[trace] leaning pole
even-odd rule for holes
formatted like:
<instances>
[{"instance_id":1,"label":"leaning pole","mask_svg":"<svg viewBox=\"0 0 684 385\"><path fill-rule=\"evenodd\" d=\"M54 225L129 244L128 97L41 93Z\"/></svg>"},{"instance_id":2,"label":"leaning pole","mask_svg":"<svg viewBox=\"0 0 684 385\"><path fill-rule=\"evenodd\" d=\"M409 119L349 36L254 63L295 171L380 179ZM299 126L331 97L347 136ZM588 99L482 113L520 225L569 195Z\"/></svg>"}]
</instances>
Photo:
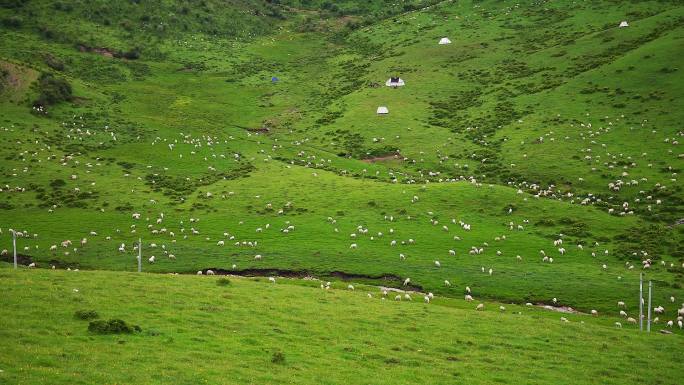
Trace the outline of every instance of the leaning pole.
<instances>
[{"instance_id":1,"label":"leaning pole","mask_svg":"<svg viewBox=\"0 0 684 385\"><path fill-rule=\"evenodd\" d=\"M643 273L640 273L640 277L639 296L639 325L640 331L643 331L643 303L644 305L643 296Z\"/></svg>"},{"instance_id":2,"label":"leaning pole","mask_svg":"<svg viewBox=\"0 0 684 385\"><path fill-rule=\"evenodd\" d=\"M142 245L141 238L139 238L138 247L138 255L137 259L138 265L138 272L141 272L142 270Z\"/></svg>"},{"instance_id":3,"label":"leaning pole","mask_svg":"<svg viewBox=\"0 0 684 385\"><path fill-rule=\"evenodd\" d=\"M14 269L17 269L18 267L17 251L16 242L16 232L15 230L11 230L13 238L13 259Z\"/></svg>"},{"instance_id":4,"label":"leaning pole","mask_svg":"<svg viewBox=\"0 0 684 385\"><path fill-rule=\"evenodd\" d=\"M650 334L651 328L651 314L652 302L651 304L652 296L652 283L649 279L648 292L648 298L647 319L647 332L649 332Z\"/></svg>"}]
</instances>

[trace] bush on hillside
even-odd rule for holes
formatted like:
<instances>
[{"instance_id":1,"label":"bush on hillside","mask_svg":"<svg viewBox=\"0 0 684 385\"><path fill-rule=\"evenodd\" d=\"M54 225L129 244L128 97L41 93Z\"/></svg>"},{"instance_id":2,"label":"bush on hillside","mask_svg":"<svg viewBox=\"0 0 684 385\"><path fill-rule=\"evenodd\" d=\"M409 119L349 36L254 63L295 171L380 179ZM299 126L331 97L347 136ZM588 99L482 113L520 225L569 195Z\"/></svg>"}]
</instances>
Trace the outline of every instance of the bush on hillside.
<instances>
[{"instance_id":1,"label":"bush on hillside","mask_svg":"<svg viewBox=\"0 0 684 385\"><path fill-rule=\"evenodd\" d=\"M37 87L39 92L39 96L33 103L34 106L43 106L54 105L64 101L72 100L72 89L70 84L65 79L56 77L50 73L42 73L38 80Z\"/></svg>"},{"instance_id":2,"label":"bush on hillside","mask_svg":"<svg viewBox=\"0 0 684 385\"><path fill-rule=\"evenodd\" d=\"M91 321L89 324L88 330L93 333L98 334L131 334L135 332L141 332L142 330L139 326L135 325L128 325L125 321L118 319L111 319L107 321L101 320Z\"/></svg>"},{"instance_id":3,"label":"bush on hillside","mask_svg":"<svg viewBox=\"0 0 684 385\"><path fill-rule=\"evenodd\" d=\"M9 28L17 28L21 27L23 23L23 19L21 17L17 16L11 16L2 19L2 25Z\"/></svg>"},{"instance_id":4,"label":"bush on hillside","mask_svg":"<svg viewBox=\"0 0 684 385\"><path fill-rule=\"evenodd\" d=\"M0 0L0 8L13 9L20 8L27 4L30 0Z\"/></svg>"},{"instance_id":5,"label":"bush on hillside","mask_svg":"<svg viewBox=\"0 0 684 385\"><path fill-rule=\"evenodd\" d=\"M272 363L279 364L284 364L285 362L285 356L282 352L276 351L278 352L274 352L271 359Z\"/></svg>"},{"instance_id":6,"label":"bush on hillside","mask_svg":"<svg viewBox=\"0 0 684 385\"><path fill-rule=\"evenodd\" d=\"M45 63L51 68L58 71L64 71L65 67L65 65L63 61L62 61L58 58L50 54L47 54L45 58Z\"/></svg>"},{"instance_id":7,"label":"bush on hillside","mask_svg":"<svg viewBox=\"0 0 684 385\"><path fill-rule=\"evenodd\" d=\"M73 5L66 2L60 1L55 1L52 6L56 10L65 12L69 12L73 11Z\"/></svg>"},{"instance_id":8,"label":"bush on hillside","mask_svg":"<svg viewBox=\"0 0 684 385\"><path fill-rule=\"evenodd\" d=\"M128 51L118 51L113 54L114 57L118 58L122 58L130 60L134 60L139 59L140 55L140 49L136 47Z\"/></svg>"},{"instance_id":9,"label":"bush on hillside","mask_svg":"<svg viewBox=\"0 0 684 385\"><path fill-rule=\"evenodd\" d=\"M92 310L79 310L74 313L74 317L81 320L90 320L94 319L99 318L99 314L96 311Z\"/></svg>"},{"instance_id":10,"label":"bush on hillside","mask_svg":"<svg viewBox=\"0 0 684 385\"><path fill-rule=\"evenodd\" d=\"M7 69L0 68L0 91L2 91L4 86L8 81L9 77L9 71L5 70Z\"/></svg>"}]
</instances>

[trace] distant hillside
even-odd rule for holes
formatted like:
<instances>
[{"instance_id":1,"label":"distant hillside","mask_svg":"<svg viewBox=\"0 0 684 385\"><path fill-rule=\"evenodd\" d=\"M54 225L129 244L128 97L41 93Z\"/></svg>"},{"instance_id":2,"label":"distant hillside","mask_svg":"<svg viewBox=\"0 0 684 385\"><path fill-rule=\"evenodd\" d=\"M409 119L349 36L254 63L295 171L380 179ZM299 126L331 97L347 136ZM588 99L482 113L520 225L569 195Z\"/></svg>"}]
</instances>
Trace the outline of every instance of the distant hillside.
<instances>
[{"instance_id":1,"label":"distant hillside","mask_svg":"<svg viewBox=\"0 0 684 385\"><path fill-rule=\"evenodd\" d=\"M684 298L684 201L682 137L684 7L677 1L616 2L612 1L397 1L94 1L3 1L0 10L0 215L0 252L10 259L10 228L26 234L17 241L22 261L43 267L136 270L136 243L142 238L146 272L190 272L212 268L238 273L271 272L399 286L409 277L412 285L444 296L462 298L464 286L477 287L477 297L517 303L556 301L583 310L617 315L616 301L636 301L639 273L656 282L655 301L667 308L665 316L675 316L671 298ZM405 81L401 88L386 87L387 79L397 76ZM388 114L377 115L378 107L387 107Z\"/></svg>"}]
</instances>

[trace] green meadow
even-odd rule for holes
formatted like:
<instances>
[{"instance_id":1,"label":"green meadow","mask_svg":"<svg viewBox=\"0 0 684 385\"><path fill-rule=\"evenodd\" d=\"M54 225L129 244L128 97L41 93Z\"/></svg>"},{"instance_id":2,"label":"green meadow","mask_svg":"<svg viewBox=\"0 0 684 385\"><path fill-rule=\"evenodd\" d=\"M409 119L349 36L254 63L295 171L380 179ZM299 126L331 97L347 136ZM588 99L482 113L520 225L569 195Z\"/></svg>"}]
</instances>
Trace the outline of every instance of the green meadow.
<instances>
[{"instance_id":1,"label":"green meadow","mask_svg":"<svg viewBox=\"0 0 684 385\"><path fill-rule=\"evenodd\" d=\"M0 283L7 292L0 301L0 380L10 383L496 383L676 383L683 373L675 358L683 351L677 310L684 301L684 211L682 135L684 8L678 1L426 1L211 0L95 1L0 0ZM663 307L651 334L642 334L626 317L639 319L639 275L654 285L652 308ZM98 335L73 316L77 310L95 310L103 320L121 319L143 329L128 335ZM395 303L392 291L383 302L379 286L407 291L414 301ZM12 232L16 230L19 271L12 271ZM232 275L224 287L205 274ZM398 75L406 84L388 88L384 82ZM143 274L136 274L140 239ZM570 314L542 307L573 308ZM467 287L475 301L464 302ZM375 113L383 105L390 114ZM330 280L331 290L318 288Z\"/></svg>"}]
</instances>

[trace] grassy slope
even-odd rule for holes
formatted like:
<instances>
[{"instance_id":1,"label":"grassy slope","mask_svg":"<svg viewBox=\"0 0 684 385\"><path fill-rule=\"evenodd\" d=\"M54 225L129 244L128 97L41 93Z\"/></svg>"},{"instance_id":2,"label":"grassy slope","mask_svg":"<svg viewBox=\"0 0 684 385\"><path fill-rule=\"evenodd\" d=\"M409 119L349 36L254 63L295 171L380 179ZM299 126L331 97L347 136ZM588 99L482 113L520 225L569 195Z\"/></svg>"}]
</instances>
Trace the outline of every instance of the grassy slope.
<instances>
[{"instance_id":1,"label":"grassy slope","mask_svg":"<svg viewBox=\"0 0 684 385\"><path fill-rule=\"evenodd\" d=\"M656 281L655 303L666 306L668 319L675 315L669 297L681 298L681 227L665 227L681 210L681 184L672 173L682 167L678 148L663 138L676 138L681 113L675 107L681 92L681 71L660 71L675 66L682 27L675 22L683 10L669 3L644 2L633 6L653 16L627 17L624 10L610 2L575 8L565 3L554 4L561 16L547 23L534 5L508 10L512 4L445 2L442 6L397 17L356 32L342 40L318 33L298 33L288 20L276 33L244 42L196 33L159 41L155 48L164 53L162 61L152 52L137 61L122 61L76 51L72 43L48 41L26 30L4 30L2 56L46 71L42 54L51 53L68 63L63 75L72 81L80 101L51 108L48 118L28 114L27 104L2 102L2 185L3 216L9 219L0 238L9 247L8 226L39 236L18 241L22 250L46 267L51 260L82 268L135 269L133 242L141 235L145 241L145 258L155 254L157 263L144 269L159 272L192 272L202 268L299 268L323 275L336 269L359 274L394 274L440 294L461 297L464 285L472 286L476 295L518 302L559 300L562 304L616 315L615 300L635 303L640 256L629 255L629 240L668 266L654 266L647 275ZM547 187L552 183L581 197L591 192L609 203L583 206L573 196L560 202L519 193L505 182L513 175L508 168L517 170L517 178ZM336 155L346 150L348 141L337 129L362 137L351 146L363 153L386 145L398 148L409 160L372 165ZM467 130L467 123L494 113L503 101L526 113L494 131ZM621 176L606 157L639 158L628 179L648 178L646 182L611 193L606 185ZM612 91L616 87L644 96L659 90L666 94L640 102L612 99L589 86L589 80ZM663 218L648 217L645 204L633 202L639 189L650 190L658 182L667 184L671 195L656 191L649 203ZM99 34L91 24L84 24L102 44L111 43L118 49L130 48L115 28ZM369 88L367 82L380 82L396 71L408 81L406 89ZM608 215L607 209L628 200L641 210L634 216ZM256 248L215 245L225 231L241 241L259 241ZM443 117L437 126L431 103L448 100L455 115ZM48 252L51 244L88 237L87 246ZM592 134L586 124L607 126L606 114L615 128L597 138L579 139ZM592 166L575 157L588 146L604 157ZM464 175L485 181L481 187L465 182L442 184L437 179ZM482 106L463 107L463 92L476 88ZM503 60L524 58L529 68L554 67L528 74ZM268 120L275 127L271 135L250 134L240 127L258 128ZM659 220L657 238L640 234L650 220ZM560 256L551 242L565 233L567 255ZM633 19L631 29L615 29L607 20ZM391 115L380 118L373 113L379 104L388 104ZM594 60L599 63L576 74L569 67ZM452 217L472 224L473 230L467 233L451 222ZM416 239L416 245L391 247L390 240ZM668 27L649 41L634 41L655 31L660 24ZM370 231L353 241L349 236L359 224ZM60 195L49 184L57 178L67 182ZM470 256L469 248L489 243L482 255ZM211 176L221 172L242 178L214 181ZM541 249L555 258L554 264L541 263ZM454 43L437 47L437 38L448 35ZM509 231L509 222L524 225L524 231ZM166 178L170 181L160 192L152 188ZM631 271L623 264L628 257L638 267ZM256 168L248 175L238 168L249 164ZM177 257L175 261L165 257L161 245ZM324 119L332 111L342 112L338 119ZM289 234L278 232L290 224L297 228ZM427 171L442 171L441 177L428 178ZM532 144L537 137L548 134L543 144ZM560 85L536 91L560 78ZM497 167L483 168L483 156ZM491 277L481 272L482 267L495 269ZM282 78L278 85L269 84L272 75ZM140 221L130 219L134 211L144 215ZM125 254L116 251L121 242L128 246ZM162 212L166 218L161 225L153 224ZM189 189L176 188L190 178ZM283 216L275 213L293 202ZM199 229L199 235L188 235L191 227ZM598 247L575 248L579 242ZM439 163L438 153L450 159ZM404 184L412 179L426 184ZM150 233L165 228L166 235ZM662 209L652 201L663 199Z\"/></svg>"},{"instance_id":2,"label":"grassy slope","mask_svg":"<svg viewBox=\"0 0 684 385\"><path fill-rule=\"evenodd\" d=\"M292 382L302 384L398 384L466 382L473 384L509 383L612 384L637 383L654 384L675 384L682 373L675 353L681 349L681 336L642 335L614 328L605 319L569 314L570 323L559 322L560 314L509 305L503 314L495 303L487 303L485 312L475 312L473 303L437 298L432 303L381 301L376 288L358 287L353 293L340 286L328 291L317 289L318 282L279 280L276 285L260 280L232 278L229 286L217 286L216 278L105 272L13 271L3 264L0 268L4 291L0 313L0 341L12 341L0 350L0 379L5 383L89 384L93 383L264 384ZM103 319L119 318L142 327L143 332L137 335L102 336L88 333L87 322L73 318L76 310L96 310ZM275 352L284 354L284 363L271 362ZM367 299L365 291L369 291L376 297Z\"/></svg>"}]
</instances>

